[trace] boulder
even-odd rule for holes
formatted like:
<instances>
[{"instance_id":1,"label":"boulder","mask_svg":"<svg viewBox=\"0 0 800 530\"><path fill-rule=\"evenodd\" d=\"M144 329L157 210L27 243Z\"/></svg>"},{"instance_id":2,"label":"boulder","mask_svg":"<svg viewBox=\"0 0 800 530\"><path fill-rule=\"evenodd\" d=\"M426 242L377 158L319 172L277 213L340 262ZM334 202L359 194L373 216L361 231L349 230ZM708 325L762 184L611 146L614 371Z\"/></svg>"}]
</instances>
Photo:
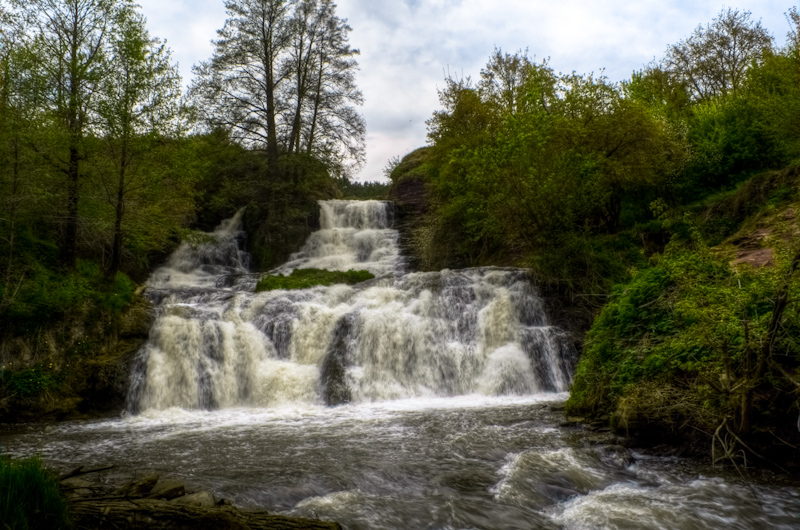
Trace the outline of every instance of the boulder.
<instances>
[{"instance_id":1,"label":"boulder","mask_svg":"<svg viewBox=\"0 0 800 530\"><path fill-rule=\"evenodd\" d=\"M144 496L151 492L159 479L159 474L147 474L135 479L127 485L120 488L115 491L116 494L130 496Z\"/></svg>"},{"instance_id":2,"label":"boulder","mask_svg":"<svg viewBox=\"0 0 800 530\"><path fill-rule=\"evenodd\" d=\"M63 479L60 483L63 488L74 489L85 488L89 488L93 486L91 482L75 477Z\"/></svg>"},{"instance_id":3,"label":"boulder","mask_svg":"<svg viewBox=\"0 0 800 530\"><path fill-rule=\"evenodd\" d=\"M205 491L202 491L176 498L169 502L175 505L196 507L201 508L212 508L216 507L216 500L211 492Z\"/></svg>"},{"instance_id":4,"label":"boulder","mask_svg":"<svg viewBox=\"0 0 800 530\"><path fill-rule=\"evenodd\" d=\"M92 494L92 490L90 488L94 486L94 484L85 480L74 477L72 478L68 478L60 482L61 487L66 490L74 496L88 496Z\"/></svg>"},{"instance_id":5,"label":"boulder","mask_svg":"<svg viewBox=\"0 0 800 530\"><path fill-rule=\"evenodd\" d=\"M181 482L173 479L160 479L152 489L149 496L151 498L170 500L185 495L185 487Z\"/></svg>"}]
</instances>

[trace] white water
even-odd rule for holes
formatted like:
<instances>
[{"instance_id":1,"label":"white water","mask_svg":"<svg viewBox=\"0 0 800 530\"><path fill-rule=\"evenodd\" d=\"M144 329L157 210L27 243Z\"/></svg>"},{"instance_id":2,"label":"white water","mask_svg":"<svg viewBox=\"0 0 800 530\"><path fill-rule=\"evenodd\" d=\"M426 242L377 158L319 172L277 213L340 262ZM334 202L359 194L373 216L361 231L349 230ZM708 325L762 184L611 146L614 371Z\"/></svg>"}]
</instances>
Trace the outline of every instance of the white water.
<instances>
[{"instance_id":1,"label":"white water","mask_svg":"<svg viewBox=\"0 0 800 530\"><path fill-rule=\"evenodd\" d=\"M78 465L115 464L115 469L96 476L115 486L144 471L154 471L229 499L239 506L335 520L348 529L467 529L640 530L795 529L800 527L800 496L768 475L744 484L737 475L676 458L619 457L618 448L601 444L581 427L559 427L564 415L549 406L566 400L573 354L563 333L548 325L541 300L521 270L488 268L434 273L404 273L388 204L333 201L322 203L323 227L281 271L298 267L367 268L381 277L361 285L253 294L238 216L215 231L216 243L193 248L183 245L147 283L159 316L132 377L131 413L109 421L64 423L47 427L31 425L12 433L0 427L3 453L16 456L41 455L48 464L64 472ZM344 398L351 402L334 408L323 404Z\"/></svg>"},{"instance_id":2,"label":"white water","mask_svg":"<svg viewBox=\"0 0 800 530\"><path fill-rule=\"evenodd\" d=\"M397 245L398 233L392 227L393 216L391 205L382 201L356 201L332 200L320 202L320 229L310 236L301 250L290 258L289 262L278 268L279 273L287 274L296 269L303 268L325 269L335 271L346 271L350 269L366 270L378 276L394 273L399 274L406 270Z\"/></svg>"},{"instance_id":3,"label":"white water","mask_svg":"<svg viewBox=\"0 0 800 530\"><path fill-rule=\"evenodd\" d=\"M290 403L331 404L474 394L493 396L567 391L570 380L571 350L563 332L549 325L541 301L523 270L489 268L405 274L397 246L398 233L390 227L391 205L377 201L322 201L322 229L312 234L304 248L279 270L284 273L297 268L368 269L379 278L354 286L340 285L293 291L250 292L252 281L229 287L216 287L219 278L243 272L248 257L236 246L241 237L238 217L223 224L214 234L216 241L194 249L183 245L149 282L160 313L137 365L129 401L132 410L187 408L274 407Z\"/></svg>"}]
</instances>

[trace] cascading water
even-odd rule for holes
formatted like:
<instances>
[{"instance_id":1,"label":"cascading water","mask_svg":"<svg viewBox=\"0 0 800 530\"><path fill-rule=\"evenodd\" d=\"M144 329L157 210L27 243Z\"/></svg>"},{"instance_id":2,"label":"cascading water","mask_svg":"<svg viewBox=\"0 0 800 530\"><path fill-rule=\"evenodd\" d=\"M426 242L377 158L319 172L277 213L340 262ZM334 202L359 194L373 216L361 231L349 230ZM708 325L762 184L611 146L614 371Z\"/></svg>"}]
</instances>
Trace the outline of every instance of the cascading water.
<instances>
[{"instance_id":1,"label":"cascading water","mask_svg":"<svg viewBox=\"0 0 800 530\"><path fill-rule=\"evenodd\" d=\"M321 227L279 272L287 273L297 268L368 269L378 277L362 284L254 294L239 214L219 227L205 244L181 246L148 281L148 292L158 311L157 320L133 372L128 414L116 419L29 427L11 433L0 426L3 455L28 456L36 453L61 472L86 464L113 463L109 484L148 469L183 481L192 487L208 489L239 506L338 521L347 529L660 530L774 529L795 530L800 520L800 498L796 489L754 474L746 485L738 475L688 460L630 455L608 435L587 432L583 427L564 425L560 404L566 397L574 356L563 333L549 325L541 301L522 270L489 268L409 274L399 252L389 203L326 201L321 204Z\"/></svg>"},{"instance_id":2,"label":"cascading water","mask_svg":"<svg viewBox=\"0 0 800 530\"><path fill-rule=\"evenodd\" d=\"M302 250L277 271L286 274L297 268L366 269L379 277L356 286L341 285L293 291L250 292L252 281L220 288L218 278L243 272L248 256L240 250L239 215L216 229L212 240L195 248L183 244L164 267L155 272L148 285L158 305L159 315L137 365L129 401L132 410L187 408L271 407L292 402L335 404L380 401L422 396L487 395L523 395L541 392L565 392L569 386L572 355L562 331L549 325L540 300L523 270L490 268L406 274L397 246L398 232L391 228L392 210L390 203L375 201L322 201L320 230L311 235Z\"/></svg>"}]
</instances>

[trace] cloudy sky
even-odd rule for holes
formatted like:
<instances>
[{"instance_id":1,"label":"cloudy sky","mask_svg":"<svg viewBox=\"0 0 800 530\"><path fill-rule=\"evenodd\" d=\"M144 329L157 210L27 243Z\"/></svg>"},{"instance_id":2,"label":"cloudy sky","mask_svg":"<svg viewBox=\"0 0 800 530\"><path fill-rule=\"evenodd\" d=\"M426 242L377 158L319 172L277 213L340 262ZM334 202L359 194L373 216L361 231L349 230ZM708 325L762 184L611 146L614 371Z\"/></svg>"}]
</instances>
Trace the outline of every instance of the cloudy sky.
<instances>
[{"instance_id":1,"label":"cloudy sky","mask_svg":"<svg viewBox=\"0 0 800 530\"><path fill-rule=\"evenodd\" d=\"M367 162L358 180L381 180L386 161L426 144L426 121L438 106L437 92L447 72L477 77L495 46L511 53L522 48L538 59L548 58L555 71L598 72L602 69L612 81L627 79L633 70L662 55L668 45L688 36L698 24L710 22L725 5L750 11L783 45L789 26L783 14L793 5L791 0L750 0L748 4L710 0L384 0L338 0L337 15L347 19L352 28L351 45L361 50L358 83L367 101L361 110L367 122ZM166 40L180 66L185 85L190 83L192 65L211 56L214 32L223 26L226 16L222 0L138 0L152 35Z\"/></svg>"}]
</instances>

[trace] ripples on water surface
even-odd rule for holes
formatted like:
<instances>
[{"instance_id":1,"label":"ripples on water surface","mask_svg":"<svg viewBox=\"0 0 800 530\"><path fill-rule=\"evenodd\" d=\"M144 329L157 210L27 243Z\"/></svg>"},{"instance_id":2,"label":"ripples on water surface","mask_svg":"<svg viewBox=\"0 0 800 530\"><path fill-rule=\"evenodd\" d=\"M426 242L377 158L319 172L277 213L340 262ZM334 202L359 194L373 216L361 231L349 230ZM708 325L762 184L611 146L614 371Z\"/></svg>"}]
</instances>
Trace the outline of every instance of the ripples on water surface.
<instances>
[{"instance_id":1,"label":"ripples on water surface","mask_svg":"<svg viewBox=\"0 0 800 530\"><path fill-rule=\"evenodd\" d=\"M149 295L157 308L157 320L132 372L129 415L119 420L60 424L45 434L39 425L17 434L0 434L3 451L16 455L42 454L48 463L64 470L79 464L117 464L104 479L118 484L137 472L152 470L214 492L240 506L335 520L350 529L715 529L800 529L800 500L795 490L766 483L747 486L736 478L681 460L640 457L633 463L624 452L589 442L590 437L580 428L558 428L563 416L550 410L551 403L565 400L575 355L568 336L548 323L543 303L523 270L489 268L409 274L398 250L390 205L376 201L325 201L321 203L321 227L279 272L308 267L369 269L379 278L361 285L253 294L255 277L248 274L249 255L241 249L240 213L214 232L215 243L193 248L183 244L148 281ZM333 409L323 404L349 403Z\"/></svg>"},{"instance_id":2,"label":"ripples on water surface","mask_svg":"<svg viewBox=\"0 0 800 530\"><path fill-rule=\"evenodd\" d=\"M797 529L800 523L800 498L793 488L757 483L750 488L735 478L681 459L639 457L632 464L605 446L591 446L583 429L558 428L561 414L550 410L551 403L565 399L564 393L521 397L468 396L347 405L333 409L317 406L212 411L156 410L114 421L60 424L46 434L40 431L1 437L4 450L16 455L42 454L48 462L64 470L77 463L117 463L117 481L137 470L153 470L211 490L241 506L337 520L350 529L526 529L535 528L592 529Z\"/></svg>"}]
</instances>

